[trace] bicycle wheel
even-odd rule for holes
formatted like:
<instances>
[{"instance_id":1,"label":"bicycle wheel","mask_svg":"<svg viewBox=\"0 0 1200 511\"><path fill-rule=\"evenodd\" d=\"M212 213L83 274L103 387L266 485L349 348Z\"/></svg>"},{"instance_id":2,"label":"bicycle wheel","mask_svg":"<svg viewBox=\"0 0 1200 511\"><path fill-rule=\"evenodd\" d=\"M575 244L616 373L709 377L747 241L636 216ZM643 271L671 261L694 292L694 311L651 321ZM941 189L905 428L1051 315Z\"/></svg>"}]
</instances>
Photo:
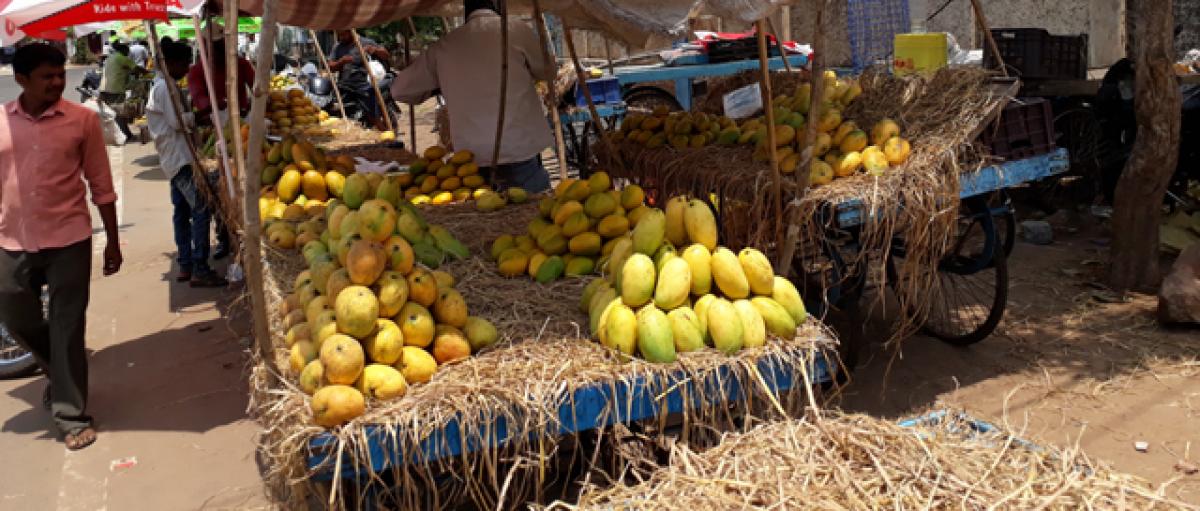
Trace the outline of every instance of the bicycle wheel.
<instances>
[{"instance_id":1,"label":"bicycle wheel","mask_svg":"<svg viewBox=\"0 0 1200 511\"><path fill-rule=\"evenodd\" d=\"M964 346L976 343L988 337L998 325L1005 311L1008 290L1007 255L992 210L983 198L964 199L959 219L959 231L950 250L940 261L937 268L934 283L923 297L916 298L930 305L922 324L923 331L949 344ZM903 246L892 249L887 262L889 280L894 286L900 277L896 268L900 266L905 256ZM1011 225L1011 217L1005 220Z\"/></svg>"}]
</instances>

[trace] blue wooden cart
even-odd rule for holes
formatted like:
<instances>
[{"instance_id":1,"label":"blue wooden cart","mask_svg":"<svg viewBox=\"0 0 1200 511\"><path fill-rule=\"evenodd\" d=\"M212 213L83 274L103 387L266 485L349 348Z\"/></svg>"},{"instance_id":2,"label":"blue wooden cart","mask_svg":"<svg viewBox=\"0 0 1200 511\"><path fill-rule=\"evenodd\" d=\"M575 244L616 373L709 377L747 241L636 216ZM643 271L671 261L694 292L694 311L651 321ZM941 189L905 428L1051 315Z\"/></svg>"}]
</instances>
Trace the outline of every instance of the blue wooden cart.
<instances>
[{"instance_id":1,"label":"blue wooden cart","mask_svg":"<svg viewBox=\"0 0 1200 511\"><path fill-rule=\"evenodd\" d=\"M564 436L602 428L618 423L627 424L719 405L744 401L753 391L764 391L776 395L804 385L817 385L832 382L837 363L826 359L820 350L813 350L804 363L773 356L760 357L755 364L757 388L747 388L754 383L734 377L738 361L731 358L729 363L699 375L681 370L649 380L643 377L591 385L575 390L558 410L553 436ZM372 474L379 474L396 467L453 458L480 450L500 448L523 433L513 432L505 419L499 417L484 436L466 435L456 417L426 436L416 448L403 446L395 436L389 435L383 427L366 426L364 434L369 450L369 461L355 465L344 453L338 478L362 483L368 481ZM333 480L338 459L337 440L328 432L313 438L309 443L308 466L316 482ZM824 329L814 328L817 334L823 336ZM799 363L805 364L802 370L797 369Z\"/></svg>"},{"instance_id":2,"label":"blue wooden cart","mask_svg":"<svg viewBox=\"0 0 1200 511\"><path fill-rule=\"evenodd\" d=\"M959 229L949 251L935 269L941 282L937 296L930 296L931 309L924 319L923 329L929 334L951 344L967 345L986 339L1000 322L1006 306L1008 285L1007 258L1013 249L1016 228L1013 210L1005 189L1064 173L1070 167L1067 149L1058 149L1050 153L988 166L960 176L960 195ZM850 242L836 246L827 240L820 250L829 262L829 282L836 283L827 289L824 303L813 304L819 314L825 305L841 308L853 307L861 297L866 281L866 269L851 266L845 254L859 250L858 240L859 230L867 214L861 203L847 202L825 211L821 224L847 234ZM906 255L905 239L898 237L893 239L885 261L888 284L896 285L898 264ZM843 353L848 365L853 366L853 353Z\"/></svg>"}]
</instances>

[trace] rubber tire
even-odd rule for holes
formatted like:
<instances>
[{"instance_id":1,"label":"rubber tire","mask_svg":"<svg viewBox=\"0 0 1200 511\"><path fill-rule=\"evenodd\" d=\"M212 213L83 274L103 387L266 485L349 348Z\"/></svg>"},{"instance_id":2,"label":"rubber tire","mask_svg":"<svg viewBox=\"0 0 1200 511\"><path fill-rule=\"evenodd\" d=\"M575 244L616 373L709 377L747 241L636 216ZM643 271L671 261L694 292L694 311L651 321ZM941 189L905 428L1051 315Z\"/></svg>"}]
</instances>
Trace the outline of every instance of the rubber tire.
<instances>
[{"instance_id":1,"label":"rubber tire","mask_svg":"<svg viewBox=\"0 0 1200 511\"><path fill-rule=\"evenodd\" d=\"M25 377L31 375L36 372L37 368L36 361L31 353L26 352L24 356L14 359L0 361L0 379L9 379ZM7 338L10 334L0 325L0 336L5 337L4 342L14 342Z\"/></svg>"}]
</instances>

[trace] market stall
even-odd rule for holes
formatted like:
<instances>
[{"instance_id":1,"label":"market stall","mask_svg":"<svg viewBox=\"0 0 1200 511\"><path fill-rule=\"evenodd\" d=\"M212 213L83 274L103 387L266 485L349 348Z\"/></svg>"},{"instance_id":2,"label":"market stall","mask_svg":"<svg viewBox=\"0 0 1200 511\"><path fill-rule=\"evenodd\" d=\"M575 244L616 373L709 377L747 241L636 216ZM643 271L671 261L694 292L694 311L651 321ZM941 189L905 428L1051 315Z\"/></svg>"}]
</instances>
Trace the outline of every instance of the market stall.
<instances>
[{"instance_id":1,"label":"market stall","mask_svg":"<svg viewBox=\"0 0 1200 511\"><path fill-rule=\"evenodd\" d=\"M260 338L252 382L252 412L265 427L260 443L274 497L293 506L310 499L331 506L446 507L465 501L488 507L510 507L543 496L579 472L557 470L564 464L585 471L621 470L627 458L617 453L599 456L579 446L613 445L631 434L652 442L676 433L698 438L745 426L757 417L789 415L818 404L796 390L828 382L838 369L833 334L806 314L798 292L757 252L736 255L717 244L715 218L700 201L689 215L688 254L669 255L664 212L647 205L637 186L614 190L603 172L586 181L562 181L552 195L529 196L515 189L489 191L470 152L428 148L404 167L356 160L362 148L337 146L293 128L263 142L267 113L281 98L260 75L247 131L232 125L233 168L243 169L248 274ZM693 288L690 258L702 253L719 259L712 284ZM620 266L648 273L604 271L619 252L631 262ZM272 31L274 2L265 3L264 38ZM650 255L664 261L658 276Z\"/></svg>"}]
</instances>

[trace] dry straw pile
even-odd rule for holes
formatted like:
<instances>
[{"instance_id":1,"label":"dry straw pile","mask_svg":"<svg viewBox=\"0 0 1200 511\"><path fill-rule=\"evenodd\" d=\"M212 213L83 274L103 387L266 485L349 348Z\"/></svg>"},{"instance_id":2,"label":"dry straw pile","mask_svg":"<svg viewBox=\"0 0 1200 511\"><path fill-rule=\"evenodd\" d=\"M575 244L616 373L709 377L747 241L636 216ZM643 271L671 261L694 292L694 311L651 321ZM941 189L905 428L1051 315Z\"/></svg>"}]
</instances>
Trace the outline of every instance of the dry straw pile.
<instances>
[{"instance_id":1,"label":"dry straw pile","mask_svg":"<svg viewBox=\"0 0 1200 511\"><path fill-rule=\"evenodd\" d=\"M1115 472L1092 461L1076 447L1064 450L1033 447L1001 432L977 433L959 417L913 428L862 415L834 414L811 421L786 421L763 425L747 433L728 435L718 446L699 453L679 444L672 448L671 463L639 484L586 491L577 506L555 505L561 509L610 509L672 511L693 511L699 509L1022 509L1035 510L1122 509L1155 510L1194 508L1166 497L1166 488L1151 488L1144 480Z\"/></svg>"},{"instance_id":2,"label":"dry straw pile","mask_svg":"<svg viewBox=\"0 0 1200 511\"><path fill-rule=\"evenodd\" d=\"M795 174L781 176L784 212L777 216L773 189L774 177L768 163L753 161L751 146L712 146L696 149L648 148L632 143L596 146L600 159L613 176L638 182L660 201L680 193L705 198L717 195L723 244L733 247L754 246L768 253L776 253L780 233L798 232L797 269L825 268L827 261L819 249L824 241L835 241L830 207L856 203L864 220L857 237L861 250L841 254L848 266L867 267L885 257L897 235L905 240L906 256L897 267L897 294L902 314L895 339L911 333L928 312L930 301L924 298L935 292L939 282L933 268L953 243L957 228L960 173L976 170L984 163L972 143L986 123L1008 100L1009 88L993 85L984 71L968 69L944 69L929 77L901 77L869 72L858 79L865 92L845 111L846 118L855 120L861 126L870 126L885 117L897 121L913 147L909 160L880 177L859 174L799 193ZM882 265L874 265L870 281L882 287L889 282Z\"/></svg>"},{"instance_id":3,"label":"dry straw pile","mask_svg":"<svg viewBox=\"0 0 1200 511\"><path fill-rule=\"evenodd\" d=\"M819 324L811 321L793 340L770 342L767 346L731 357L710 350L685 354L675 364L653 364L638 360L623 362L586 336L587 317L576 308L586 279L567 279L544 287L528 279L506 279L497 274L491 261L475 258L442 266L459 279L456 288L466 297L472 313L494 322L506 338L498 345L464 361L440 368L430 383L412 386L402 399L370 403L366 414L333 431L333 450L343 455L341 465L321 467L344 474L369 461L371 442L410 456L411 466L390 468L372 477L373 483L388 479L387 505L405 508L441 508L468 501L480 507L514 506L538 497L546 487L564 483L565 474L550 467L559 448L560 407L575 410L574 391L589 386L614 388L626 381L658 381L648 387L654 395L666 394L681 380L717 377L739 382L757 405L794 410L799 404L768 393L758 363L804 375L815 353L833 349L832 336ZM311 485L306 464L310 440L326 431L311 424L308 397L294 385L295 375L287 374L282 338L277 360L257 363L253 370L251 411L263 427L259 449L268 466L267 479L276 499L294 506L310 498L334 507L357 508L362 488L340 482L327 489ZM446 226L475 253L485 253L491 239L503 233L519 233L537 211L536 205L512 206L493 213L481 213L469 204L425 208L423 213L429 222ZM487 449L447 459L424 459L418 447L449 422L458 421L461 442L486 444L499 417L505 420L510 441L504 449ZM268 303L277 303L303 265L294 254L271 252L266 257ZM686 413L689 427L717 428L731 420L726 407L715 403ZM603 419L629 403L610 403L600 412ZM444 470L454 474L450 479L433 477Z\"/></svg>"}]
</instances>

